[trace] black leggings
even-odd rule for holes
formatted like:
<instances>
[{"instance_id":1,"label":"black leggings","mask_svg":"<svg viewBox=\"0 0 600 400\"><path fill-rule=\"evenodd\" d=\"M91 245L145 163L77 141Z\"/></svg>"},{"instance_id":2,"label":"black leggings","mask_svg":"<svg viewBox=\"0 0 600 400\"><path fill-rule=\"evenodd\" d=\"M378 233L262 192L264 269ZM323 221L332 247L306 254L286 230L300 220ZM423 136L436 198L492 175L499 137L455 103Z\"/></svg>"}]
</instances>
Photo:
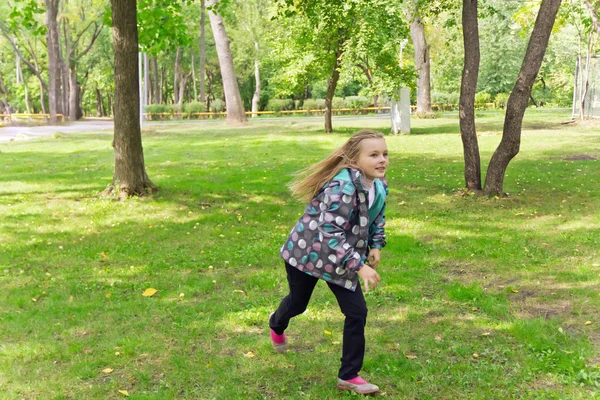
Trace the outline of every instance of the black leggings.
<instances>
[{"instance_id":1,"label":"black leggings","mask_svg":"<svg viewBox=\"0 0 600 400\"><path fill-rule=\"evenodd\" d=\"M357 377L363 363L365 348L364 330L368 311L362 290L359 284L354 292L350 290L334 284L328 283L329 288L335 295L341 310L345 317L343 336L343 349L340 368L338 376L340 379L347 380ZM286 263L287 276L290 292L281 302L277 310L270 319L270 328L278 334L282 334L288 326L290 319L304 312L306 309L315 286L319 279L300 271Z\"/></svg>"}]
</instances>

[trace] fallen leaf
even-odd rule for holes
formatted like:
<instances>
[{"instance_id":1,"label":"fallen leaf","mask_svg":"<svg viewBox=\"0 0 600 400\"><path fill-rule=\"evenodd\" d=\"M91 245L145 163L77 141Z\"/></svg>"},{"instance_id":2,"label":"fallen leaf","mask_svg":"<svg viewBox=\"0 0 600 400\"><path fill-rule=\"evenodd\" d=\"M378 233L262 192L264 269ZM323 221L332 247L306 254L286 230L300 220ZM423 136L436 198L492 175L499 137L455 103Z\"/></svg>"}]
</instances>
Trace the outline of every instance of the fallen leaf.
<instances>
[{"instance_id":1,"label":"fallen leaf","mask_svg":"<svg viewBox=\"0 0 600 400\"><path fill-rule=\"evenodd\" d=\"M431 323L436 324L440 321L437 319L433 319L432 318Z\"/></svg>"},{"instance_id":2,"label":"fallen leaf","mask_svg":"<svg viewBox=\"0 0 600 400\"><path fill-rule=\"evenodd\" d=\"M117 351L116 353L115 351L115 356L120 356L121 353Z\"/></svg>"},{"instance_id":3,"label":"fallen leaf","mask_svg":"<svg viewBox=\"0 0 600 400\"><path fill-rule=\"evenodd\" d=\"M206 367L211 367L212 363L210 362L209 361L206 365Z\"/></svg>"},{"instance_id":4,"label":"fallen leaf","mask_svg":"<svg viewBox=\"0 0 600 400\"><path fill-rule=\"evenodd\" d=\"M491 332L485 332L480 335L482 336L490 336L491 334Z\"/></svg>"},{"instance_id":5,"label":"fallen leaf","mask_svg":"<svg viewBox=\"0 0 600 400\"><path fill-rule=\"evenodd\" d=\"M332 335L332 332L328 331L329 330L324 330L324 334L328 335Z\"/></svg>"},{"instance_id":6,"label":"fallen leaf","mask_svg":"<svg viewBox=\"0 0 600 400\"><path fill-rule=\"evenodd\" d=\"M512 289L510 290L514 293L518 293L520 291L516 289Z\"/></svg>"},{"instance_id":7,"label":"fallen leaf","mask_svg":"<svg viewBox=\"0 0 600 400\"><path fill-rule=\"evenodd\" d=\"M244 357L250 358L254 358L255 356L255 354L251 351L249 352L244 354Z\"/></svg>"},{"instance_id":8,"label":"fallen leaf","mask_svg":"<svg viewBox=\"0 0 600 400\"><path fill-rule=\"evenodd\" d=\"M237 290L233 290L234 293L237 293L246 294L245 291L236 289Z\"/></svg>"},{"instance_id":9,"label":"fallen leaf","mask_svg":"<svg viewBox=\"0 0 600 400\"><path fill-rule=\"evenodd\" d=\"M105 296L107 298L109 298L113 295L111 293L107 293Z\"/></svg>"},{"instance_id":10,"label":"fallen leaf","mask_svg":"<svg viewBox=\"0 0 600 400\"><path fill-rule=\"evenodd\" d=\"M129 396L129 394L127 390L118 390L119 393L127 397Z\"/></svg>"},{"instance_id":11,"label":"fallen leaf","mask_svg":"<svg viewBox=\"0 0 600 400\"><path fill-rule=\"evenodd\" d=\"M69 296L69 302L72 302L74 298L73 296Z\"/></svg>"},{"instance_id":12,"label":"fallen leaf","mask_svg":"<svg viewBox=\"0 0 600 400\"><path fill-rule=\"evenodd\" d=\"M438 335L439 336L435 336L434 340L437 341L441 341L442 339L442 337Z\"/></svg>"},{"instance_id":13,"label":"fallen leaf","mask_svg":"<svg viewBox=\"0 0 600 400\"><path fill-rule=\"evenodd\" d=\"M591 321L587 321L586 320L585 325L590 325L593 323Z\"/></svg>"},{"instance_id":14,"label":"fallen leaf","mask_svg":"<svg viewBox=\"0 0 600 400\"><path fill-rule=\"evenodd\" d=\"M37 299L35 298L30 299L34 302L37 302Z\"/></svg>"},{"instance_id":15,"label":"fallen leaf","mask_svg":"<svg viewBox=\"0 0 600 400\"><path fill-rule=\"evenodd\" d=\"M417 356L415 355L409 355L411 354L407 355L405 353L406 358L412 360L417 359Z\"/></svg>"},{"instance_id":16,"label":"fallen leaf","mask_svg":"<svg viewBox=\"0 0 600 400\"><path fill-rule=\"evenodd\" d=\"M106 252L101 252L100 254L103 260L108 260L109 257L104 253Z\"/></svg>"},{"instance_id":17,"label":"fallen leaf","mask_svg":"<svg viewBox=\"0 0 600 400\"><path fill-rule=\"evenodd\" d=\"M479 358L479 354L475 353L472 355L473 358L478 359Z\"/></svg>"},{"instance_id":18,"label":"fallen leaf","mask_svg":"<svg viewBox=\"0 0 600 400\"><path fill-rule=\"evenodd\" d=\"M333 341L332 344L337 345L341 344L340 343L339 341Z\"/></svg>"},{"instance_id":19,"label":"fallen leaf","mask_svg":"<svg viewBox=\"0 0 600 400\"><path fill-rule=\"evenodd\" d=\"M103 373L108 374L114 371L112 370L114 369L108 368L106 368L102 370Z\"/></svg>"},{"instance_id":20,"label":"fallen leaf","mask_svg":"<svg viewBox=\"0 0 600 400\"><path fill-rule=\"evenodd\" d=\"M153 288L149 288L145 290L142 295L145 297L150 297L157 293L159 291Z\"/></svg>"},{"instance_id":21,"label":"fallen leaf","mask_svg":"<svg viewBox=\"0 0 600 400\"><path fill-rule=\"evenodd\" d=\"M91 354L92 352L93 351L89 348L84 348L83 350L82 348L82 353L87 354Z\"/></svg>"}]
</instances>

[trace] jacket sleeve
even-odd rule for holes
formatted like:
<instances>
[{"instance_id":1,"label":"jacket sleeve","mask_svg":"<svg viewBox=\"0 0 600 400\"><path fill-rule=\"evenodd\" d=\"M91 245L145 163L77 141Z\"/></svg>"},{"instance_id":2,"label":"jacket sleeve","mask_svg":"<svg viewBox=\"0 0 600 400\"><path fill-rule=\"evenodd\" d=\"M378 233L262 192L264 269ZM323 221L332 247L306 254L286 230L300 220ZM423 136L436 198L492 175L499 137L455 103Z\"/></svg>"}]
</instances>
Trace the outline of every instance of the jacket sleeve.
<instances>
[{"instance_id":1,"label":"jacket sleeve","mask_svg":"<svg viewBox=\"0 0 600 400\"><path fill-rule=\"evenodd\" d=\"M372 224L369 230L369 248L380 249L386 246L385 223L385 212L386 204L384 204L381 211L378 215L375 220Z\"/></svg>"},{"instance_id":2,"label":"jacket sleeve","mask_svg":"<svg viewBox=\"0 0 600 400\"><path fill-rule=\"evenodd\" d=\"M336 266L356 272L360 270L364 265L359 254L354 247L348 244L346 234L351 228L351 214L357 205L357 199L356 190L350 185L336 181L331 181L319 195L314 199L318 204L320 211L318 223L319 239L321 243L321 254L326 255L329 262Z\"/></svg>"}]
</instances>

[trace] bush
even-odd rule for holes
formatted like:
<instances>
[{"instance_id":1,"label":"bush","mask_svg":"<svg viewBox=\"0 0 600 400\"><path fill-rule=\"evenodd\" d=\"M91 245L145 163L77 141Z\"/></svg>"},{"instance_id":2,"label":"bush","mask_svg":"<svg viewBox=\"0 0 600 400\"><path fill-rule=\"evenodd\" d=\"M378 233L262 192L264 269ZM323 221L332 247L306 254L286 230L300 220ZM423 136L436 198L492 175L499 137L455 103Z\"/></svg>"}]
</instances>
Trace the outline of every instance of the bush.
<instances>
[{"instance_id":1,"label":"bush","mask_svg":"<svg viewBox=\"0 0 600 400\"><path fill-rule=\"evenodd\" d=\"M459 103L460 97L459 93L458 93L433 92L435 93L432 93L432 99L434 104L443 105L458 105Z\"/></svg>"},{"instance_id":2,"label":"bush","mask_svg":"<svg viewBox=\"0 0 600 400\"><path fill-rule=\"evenodd\" d=\"M325 108L325 100L323 99L305 99L302 108L304 110L320 110Z\"/></svg>"},{"instance_id":3,"label":"bush","mask_svg":"<svg viewBox=\"0 0 600 400\"><path fill-rule=\"evenodd\" d=\"M189 113L199 113L206 112L206 107L205 103L199 102L190 102L192 103L188 103L184 104L183 108L184 112Z\"/></svg>"},{"instance_id":4,"label":"bush","mask_svg":"<svg viewBox=\"0 0 600 400\"><path fill-rule=\"evenodd\" d=\"M167 112L170 112L175 113L173 114L180 113L182 110L182 105L176 104L172 104L167 107L169 107L169 111Z\"/></svg>"},{"instance_id":5,"label":"bush","mask_svg":"<svg viewBox=\"0 0 600 400\"><path fill-rule=\"evenodd\" d=\"M294 101L291 99L270 99L267 104L266 109L269 111L273 111L277 112L294 109Z\"/></svg>"},{"instance_id":6,"label":"bush","mask_svg":"<svg viewBox=\"0 0 600 400\"><path fill-rule=\"evenodd\" d=\"M494 100L494 104L496 108L505 108L506 105L509 97L509 94L502 93L498 93L495 97Z\"/></svg>"},{"instance_id":7,"label":"bush","mask_svg":"<svg viewBox=\"0 0 600 400\"><path fill-rule=\"evenodd\" d=\"M369 106L371 102L370 99L364 96L349 96L345 98L345 100L346 106L350 108L357 109L363 108Z\"/></svg>"},{"instance_id":8,"label":"bush","mask_svg":"<svg viewBox=\"0 0 600 400\"><path fill-rule=\"evenodd\" d=\"M332 100L332 107L333 109L337 109L344 108L345 106L345 102L343 98L338 97L334 97Z\"/></svg>"},{"instance_id":9,"label":"bush","mask_svg":"<svg viewBox=\"0 0 600 400\"><path fill-rule=\"evenodd\" d=\"M144 111L147 113L155 114L162 113L170 112L169 106L164 104L148 104L150 105L146 105Z\"/></svg>"},{"instance_id":10,"label":"bush","mask_svg":"<svg viewBox=\"0 0 600 400\"><path fill-rule=\"evenodd\" d=\"M486 103L490 103L491 101L491 96L489 93L485 92L479 92L475 94L475 105L480 107L485 105Z\"/></svg>"},{"instance_id":11,"label":"bush","mask_svg":"<svg viewBox=\"0 0 600 400\"><path fill-rule=\"evenodd\" d=\"M210 111L215 113L219 112L223 112L225 109L225 105L223 101L219 99L216 99L212 101L210 105Z\"/></svg>"}]
</instances>

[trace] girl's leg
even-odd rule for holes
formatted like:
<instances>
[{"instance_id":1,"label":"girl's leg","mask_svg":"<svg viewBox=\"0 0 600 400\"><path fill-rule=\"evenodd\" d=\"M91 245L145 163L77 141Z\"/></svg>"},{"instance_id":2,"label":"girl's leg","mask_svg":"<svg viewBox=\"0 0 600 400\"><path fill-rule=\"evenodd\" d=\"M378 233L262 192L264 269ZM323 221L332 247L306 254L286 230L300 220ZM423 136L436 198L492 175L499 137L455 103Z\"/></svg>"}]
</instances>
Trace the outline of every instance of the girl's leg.
<instances>
[{"instance_id":1,"label":"girl's leg","mask_svg":"<svg viewBox=\"0 0 600 400\"><path fill-rule=\"evenodd\" d=\"M290 292L281 302L276 312L271 317L269 323L270 327L276 334L281 335L288 326L290 319L304 312L306 309L313 291L318 279L299 270L286 263L287 276Z\"/></svg>"},{"instance_id":2,"label":"girl's leg","mask_svg":"<svg viewBox=\"0 0 600 400\"><path fill-rule=\"evenodd\" d=\"M343 336L343 352L341 360L341 365L338 376L341 379L346 381L357 377L362 367L363 363L365 348L365 340L364 331L368 311L362 290L360 285L357 285L356 291L352 291L337 285L328 283L329 287L336 297L341 310L345 317Z\"/></svg>"}]
</instances>

